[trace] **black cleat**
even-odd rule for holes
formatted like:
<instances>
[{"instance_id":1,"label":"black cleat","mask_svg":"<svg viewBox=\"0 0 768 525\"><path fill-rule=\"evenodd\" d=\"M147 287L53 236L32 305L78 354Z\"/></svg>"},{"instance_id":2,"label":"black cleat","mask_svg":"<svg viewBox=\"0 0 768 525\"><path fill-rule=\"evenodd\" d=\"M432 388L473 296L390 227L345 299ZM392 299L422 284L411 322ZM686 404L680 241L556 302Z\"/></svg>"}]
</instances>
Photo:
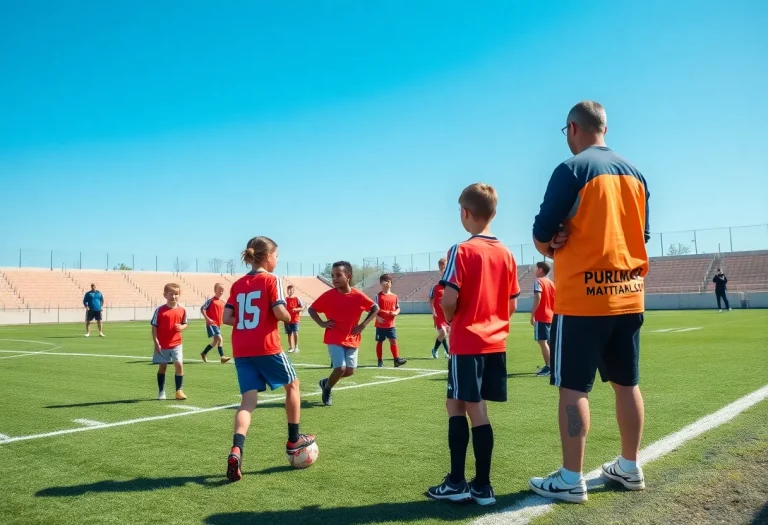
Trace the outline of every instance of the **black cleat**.
<instances>
[{"instance_id":1,"label":"black cleat","mask_svg":"<svg viewBox=\"0 0 768 525\"><path fill-rule=\"evenodd\" d=\"M328 378L326 378L319 381L319 385L321 389L322 393L322 402L327 406L331 406L332 404L331 389L326 386L328 382Z\"/></svg>"},{"instance_id":2,"label":"black cleat","mask_svg":"<svg viewBox=\"0 0 768 525\"><path fill-rule=\"evenodd\" d=\"M483 487L478 486L474 480L469 484L471 497L478 505L485 506L496 504L495 494L490 484Z\"/></svg>"},{"instance_id":3,"label":"black cleat","mask_svg":"<svg viewBox=\"0 0 768 525\"><path fill-rule=\"evenodd\" d=\"M394 365L395 367L399 367L405 365L407 362L407 360L403 358L399 357L399 358L394 359Z\"/></svg>"},{"instance_id":4,"label":"black cleat","mask_svg":"<svg viewBox=\"0 0 768 525\"><path fill-rule=\"evenodd\" d=\"M455 484L450 482L450 475L447 475L442 484L428 488L426 495L433 499L442 500L446 500L454 502L467 502L473 499L472 497L469 486L465 480Z\"/></svg>"}]
</instances>

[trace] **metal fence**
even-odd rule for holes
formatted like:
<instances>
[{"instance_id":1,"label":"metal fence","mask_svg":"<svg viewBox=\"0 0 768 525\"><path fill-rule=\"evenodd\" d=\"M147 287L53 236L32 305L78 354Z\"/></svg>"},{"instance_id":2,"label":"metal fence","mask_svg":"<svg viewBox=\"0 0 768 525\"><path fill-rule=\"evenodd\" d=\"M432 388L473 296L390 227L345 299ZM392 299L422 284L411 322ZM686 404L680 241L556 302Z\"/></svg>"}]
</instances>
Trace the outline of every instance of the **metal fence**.
<instances>
[{"instance_id":1,"label":"metal fence","mask_svg":"<svg viewBox=\"0 0 768 525\"><path fill-rule=\"evenodd\" d=\"M126 252L88 252L68 250L24 249L0 248L0 267L25 267L59 269L87 269L186 272L205 272L239 274L246 270L237 256L203 255L167 255ZM707 254L768 249L768 223L759 225L728 227L671 232L654 233L648 244L648 252L651 257L693 254ZM374 257L366 257L355 271L363 282L384 271L393 272L409 272L435 270L439 259L445 256L448 247L441 251ZM312 276L320 274L327 268L327 262L280 262L276 270L279 275ZM543 259L532 243L508 244L518 264L531 264Z\"/></svg>"}]
</instances>

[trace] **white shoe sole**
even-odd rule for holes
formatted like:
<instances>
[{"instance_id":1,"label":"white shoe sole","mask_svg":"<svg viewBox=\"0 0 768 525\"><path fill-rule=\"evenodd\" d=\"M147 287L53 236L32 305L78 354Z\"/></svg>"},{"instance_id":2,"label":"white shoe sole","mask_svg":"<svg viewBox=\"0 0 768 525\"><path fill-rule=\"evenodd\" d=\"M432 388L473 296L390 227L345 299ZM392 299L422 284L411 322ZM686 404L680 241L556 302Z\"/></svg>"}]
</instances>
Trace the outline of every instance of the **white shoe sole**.
<instances>
[{"instance_id":1,"label":"white shoe sole","mask_svg":"<svg viewBox=\"0 0 768 525\"><path fill-rule=\"evenodd\" d=\"M529 481L529 488L537 494L546 498L555 499L572 503L585 503L589 500L587 492L582 495L571 494L568 492L555 493L544 490L537 487Z\"/></svg>"},{"instance_id":2,"label":"white shoe sole","mask_svg":"<svg viewBox=\"0 0 768 525\"><path fill-rule=\"evenodd\" d=\"M625 480L621 477L616 475L611 474L604 469L602 469L603 476L611 480L619 483L629 490L636 491L640 491L645 489L645 485L644 480L637 482L629 482Z\"/></svg>"},{"instance_id":3,"label":"white shoe sole","mask_svg":"<svg viewBox=\"0 0 768 525\"><path fill-rule=\"evenodd\" d=\"M476 502L475 503L481 506L488 506L496 504L496 499L494 498L481 498L473 496L472 495L472 499Z\"/></svg>"},{"instance_id":4,"label":"white shoe sole","mask_svg":"<svg viewBox=\"0 0 768 525\"><path fill-rule=\"evenodd\" d=\"M462 502L467 502L473 500L472 496L468 493L463 494L441 495L438 496L427 493L428 497L437 500L445 500L459 503Z\"/></svg>"}]
</instances>

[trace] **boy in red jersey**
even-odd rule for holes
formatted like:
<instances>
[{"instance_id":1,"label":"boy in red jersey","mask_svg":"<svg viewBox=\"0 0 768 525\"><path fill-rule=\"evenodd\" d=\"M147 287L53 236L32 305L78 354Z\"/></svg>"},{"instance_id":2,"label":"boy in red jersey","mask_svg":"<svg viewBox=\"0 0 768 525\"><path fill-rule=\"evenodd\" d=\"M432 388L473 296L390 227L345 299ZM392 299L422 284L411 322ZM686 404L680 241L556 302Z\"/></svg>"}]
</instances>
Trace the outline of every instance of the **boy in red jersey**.
<instances>
[{"instance_id":1,"label":"boy in red jersey","mask_svg":"<svg viewBox=\"0 0 768 525\"><path fill-rule=\"evenodd\" d=\"M289 285L287 288L286 307L290 315L289 323L285 323L285 331L288 338L289 348L288 353L297 353L300 351L298 345L298 337L300 318L304 305L300 298L294 295L295 289L293 285Z\"/></svg>"},{"instance_id":2,"label":"boy in red jersey","mask_svg":"<svg viewBox=\"0 0 768 525\"><path fill-rule=\"evenodd\" d=\"M217 346L221 364L228 362L232 358L224 356L223 347L223 340L220 329L222 322L225 303L221 299L225 289L221 283L216 283L214 287L214 297L207 300L203 305L200 310L206 323L206 329L208 337L212 340L213 345L208 344L201 354L201 359L207 363L207 353L212 349L214 345Z\"/></svg>"},{"instance_id":3,"label":"boy in red jersey","mask_svg":"<svg viewBox=\"0 0 768 525\"><path fill-rule=\"evenodd\" d=\"M510 327L509 319L516 308L517 298L520 292L515 262L510 252L490 233L490 224L495 214L498 197L494 188L486 184L477 183L466 187L459 198L462 226L473 235L470 239L453 246L448 253L446 270L441 281L445 288L441 305L447 321L451 322L449 369L446 406L449 417L449 441L451 471L442 484L428 488L427 497L460 502L472 499L480 505L490 505L496 502L490 480L493 434L487 412L486 401L507 401L506 342ZM471 419L476 476L470 484L466 483L464 471L469 438L466 415Z\"/></svg>"},{"instance_id":4,"label":"boy in red jersey","mask_svg":"<svg viewBox=\"0 0 768 525\"><path fill-rule=\"evenodd\" d=\"M177 303L180 293L180 285L173 283L165 284L163 295L168 303L157 308L151 321L154 346L153 363L159 365L157 374L158 400L165 400L166 396L164 388L167 364L173 362L175 371L176 400L188 399L182 390L183 376L183 360L182 331L188 327L186 310Z\"/></svg>"},{"instance_id":5,"label":"boy in red jersey","mask_svg":"<svg viewBox=\"0 0 768 525\"><path fill-rule=\"evenodd\" d=\"M335 289L328 290L315 300L308 311L309 315L320 327L325 329L324 342L328 347L333 371L329 377L321 380L319 384L321 389L323 403L328 406L332 405L331 389L341 378L352 376L357 366L357 355L362 332L379 311L379 307L373 301L360 291L351 287L353 272L351 264L346 261L340 261L333 264L332 271L332 282ZM369 311L366 318L360 323L361 312ZM319 317L319 313L326 314L325 322Z\"/></svg>"},{"instance_id":6,"label":"boy in red jersey","mask_svg":"<svg viewBox=\"0 0 768 525\"><path fill-rule=\"evenodd\" d=\"M553 308L554 304L555 288L554 283L546 276L550 273L551 267L547 262L541 261L536 263L536 275L537 279L534 283L534 296L530 322L534 329L534 336L541 349L544 362L544 366L537 372L537 376L544 376L549 377L550 373L550 351L549 342L551 325L553 318Z\"/></svg>"},{"instance_id":7,"label":"boy in red jersey","mask_svg":"<svg viewBox=\"0 0 768 525\"><path fill-rule=\"evenodd\" d=\"M233 445L227 460L227 478L233 482L242 479L241 467L245 438L251 423L251 414L258 402L258 393L266 390L267 384L271 390L285 387L285 405L288 427L286 454L294 454L315 442L314 435L305 435L299 433L300 409L300 394L299 383L294 368L282 350L278 330L278 321L286 322L290 320L290 315L285 306L282 283L279 277L271 273L277 266L278 252L276 243L267 237L259 236L251 239L242 255L243 262L253 270L233 284L224 310L224 323L233 326L232 335L233 352L242 399L235 415Z\"/></svg>"},{"instance_id":8,"label":"boy in red jersey","mask_svg":"<svg viewBox=\"0 0 768 525\"><path fill-rule=\"evenodd\" d=\"M437 332L437 337L432 350L432 355L433 359L437 359L438 355L438 350L441 344L443 345L445 357L449 358L449 352L447 344L447 339L450 327L446 320L442 309L440 305L444 292L445 287L439 282L430 289L429 296L429 301L433 316L434 325ZM438 262L438 267L441 274L441 279L445 271L446 263L446 258L441 258Z\"/></svg>"},{"instance_id":9,"label":"boy in red jersey","mask_svg":"<svg viewBox=\"0 0 768 525\"><path fill-rule=\"evenodd\" d=\"M392 277L388 274L384 274L380 278L381 291L374 298L375 304L379 307L379 311L376 317L375 324L376 331L375 338L377 343L376 348L378 363L378 367L383 367L383 342L388 339L395 367L399 367L405 364L407 360L399 356L395 323L396 316L400 314L400 308L397 295L391 292L392 282Z\"/></svg>"}]
</instances>

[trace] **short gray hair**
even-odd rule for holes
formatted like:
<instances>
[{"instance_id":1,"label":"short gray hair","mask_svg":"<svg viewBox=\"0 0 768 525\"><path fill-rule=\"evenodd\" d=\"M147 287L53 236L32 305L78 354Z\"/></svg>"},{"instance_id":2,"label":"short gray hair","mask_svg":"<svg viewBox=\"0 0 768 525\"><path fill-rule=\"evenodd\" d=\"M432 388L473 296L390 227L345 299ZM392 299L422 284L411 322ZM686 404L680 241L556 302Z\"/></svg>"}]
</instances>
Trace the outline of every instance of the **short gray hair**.
<instances>
[{"instance_id":1,"label":"short gray hair","mask_svg":"<svg viewBox=\"0 0 768 525\"><path fill-rule=\"evenodd\" d=\"M597 133L604 133L607 125L607 115L603 106L599 103L595 101L581 101L574 106L569 112L567 119L567 123L575 122L578 126L586 131Z\"/></svg>"}]
</instances>

